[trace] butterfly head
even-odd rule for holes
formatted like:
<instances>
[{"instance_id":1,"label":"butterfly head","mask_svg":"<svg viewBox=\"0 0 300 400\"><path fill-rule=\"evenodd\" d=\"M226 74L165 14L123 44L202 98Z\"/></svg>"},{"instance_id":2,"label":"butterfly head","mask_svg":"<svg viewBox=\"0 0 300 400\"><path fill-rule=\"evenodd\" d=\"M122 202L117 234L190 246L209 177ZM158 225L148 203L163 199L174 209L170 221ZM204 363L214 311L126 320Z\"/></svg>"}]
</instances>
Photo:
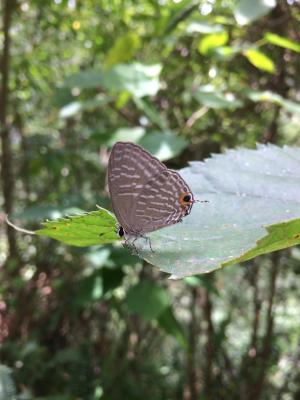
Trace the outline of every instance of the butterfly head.
<instances>
[{"instance_id":1,"label":"butterfly head","mask_svg":"<svg viewBox=\"0 0 300 400\"><path fill-rule=\"evenodd\" d=\"M125 235L125 232L122 226L121 225L118 229L118 234L121 238L122 237Z\"/></svg>"}]
</instances>

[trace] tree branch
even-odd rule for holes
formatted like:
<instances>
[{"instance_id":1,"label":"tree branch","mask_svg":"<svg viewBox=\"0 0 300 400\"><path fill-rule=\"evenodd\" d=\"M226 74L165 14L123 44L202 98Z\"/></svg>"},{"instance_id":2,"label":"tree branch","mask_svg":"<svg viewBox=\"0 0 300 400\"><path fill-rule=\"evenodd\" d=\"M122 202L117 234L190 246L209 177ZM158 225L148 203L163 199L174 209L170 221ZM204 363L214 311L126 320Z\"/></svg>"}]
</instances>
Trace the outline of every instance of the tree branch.
<instances>
[{"instance_id":1,"label":"tree branch","mask_svg":"<svg viewBox=\"0 0 300 400\"><path fill-rule=\"evenodd\" d=\"M184 400L197 400L199 397L199 390L197 382L196 362L197 340L197 320L196 311L198 295L198 288L191 288L191 299L190 310L191 320L189 326L189 347L187 353L187 384L185 389Z\"/></svg>"},{"instance_id":2,"label":"tree branch","mask_svg":"<svg viewBox=\"0 0 300 400\"><path fill-rule=\"evenodd\" d=\"M8 124L8 114L7 112L9 100L9 73L10 51L10 30L12 14L16 5L16 0L3 0L3 53L1 59L0 69L1 75L0 100L0 130L2 151L1 160L1 177L3 190L4 204L4 209L6 214L11 214L13 209L13 204L14 182L12 170L12 155L10 139L10 130ZM14 229L8 225L6 226L10 258L16 258L18 254L15 233Z\"/></svg>"},{"instance_id":3,"label":"tree branch","mask_svg":"<svg viewBox=\"0 0 300 400\"><path fill-rule=\"evenodd\" d=\"M213 398L213 370L214 348L214 329L212 319L212 305L209 292L207 289L203 291L203 307L204 315L206 322L206 363L204 376L205 386L205 396L208 400ZM207 276L207 279L211 279L211 276Z\"/></svg>"}]
</instances>

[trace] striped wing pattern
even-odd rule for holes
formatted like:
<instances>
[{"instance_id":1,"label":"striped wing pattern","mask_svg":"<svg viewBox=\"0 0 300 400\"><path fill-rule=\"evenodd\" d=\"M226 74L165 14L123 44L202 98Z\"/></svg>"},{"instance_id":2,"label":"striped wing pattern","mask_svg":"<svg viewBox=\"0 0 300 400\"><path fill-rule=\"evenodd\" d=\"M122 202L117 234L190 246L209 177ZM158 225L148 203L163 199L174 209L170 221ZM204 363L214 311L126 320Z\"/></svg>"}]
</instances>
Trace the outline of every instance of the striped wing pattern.
<instances>
[{"instance_id":1,"label":"striped wing pattern","mask_svg":"<svg viewBox=\"0 0 300 400\"><path fill-rule=\"evenodd\" d=\"M185 192L190 192L189 187L177 172L166 169L166 170L155 176L145 184L144 188L137 198L135 209L133 209L131 215L135 222L134 225L136 231L146 233L177 223L186 215L191 211L192 205L182 206L179 201L180 195Z\"/></svg>"},{"instance_id":2,"label":"striped wing pattern","mask_svg":"<svg viewBox=\"0 0 300 400\"><path fill-rule=\"evenodd\" d=\"M118 142L113 146L109 161L108 170L108 183L113 209L119 223L127 234L136 236L162 228L173 224L179 221L191 211L192 204L184 206L179 202L180 195L185 192L190 192L189 187L177 172L170 170L162 163L139 146L128 142Z\"/></svg>"},{"instance_id":3,"label":"striped wing pattern","mask_svg":"<svg viewBox=\"0 0 300 400\"><path fill-rule=\"evenodd\" d=\"M132 211L135 206L137 197L144 187L145 182L149 181L152 177L167 169L165 165L140 147L132 143L122 142L117 142L113 147L110 155L108 167L108 185L112 203L113 209L119 223L127 233L132 232L135 223L132 219Z\"/></svg>"}]
</instances>

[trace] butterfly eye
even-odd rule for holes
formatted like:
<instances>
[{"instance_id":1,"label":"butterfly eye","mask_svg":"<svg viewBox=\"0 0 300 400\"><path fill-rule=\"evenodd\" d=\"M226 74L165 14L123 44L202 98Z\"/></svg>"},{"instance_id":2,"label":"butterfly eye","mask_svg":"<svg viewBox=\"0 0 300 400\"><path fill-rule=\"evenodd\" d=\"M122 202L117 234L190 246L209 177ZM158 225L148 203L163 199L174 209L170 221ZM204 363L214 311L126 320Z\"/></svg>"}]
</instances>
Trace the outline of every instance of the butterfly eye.
<instances>
[{"instance_id":1,"label":"butterfly eye","mask_svg":"<svg viewBox=\"0 0 300 400\"><path fill-rule=\"evenodd\" d=\"M118 230L118 233L120 237L123 237L125 233L123 228L121 225Z\"/></svg>"}]
</instances>

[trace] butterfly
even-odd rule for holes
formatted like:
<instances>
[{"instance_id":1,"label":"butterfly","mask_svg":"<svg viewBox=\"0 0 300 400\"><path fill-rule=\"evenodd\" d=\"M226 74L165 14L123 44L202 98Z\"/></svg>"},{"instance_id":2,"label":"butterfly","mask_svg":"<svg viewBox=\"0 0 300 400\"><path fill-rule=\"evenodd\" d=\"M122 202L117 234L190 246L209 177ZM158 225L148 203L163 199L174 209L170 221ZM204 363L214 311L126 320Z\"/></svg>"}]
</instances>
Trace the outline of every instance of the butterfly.
<instances>
[{"instance_id":1,"label":"butterfly","mask_svg":"<svg viewBox=\"0 0 300 400\"><path fill-rule=\"evenodd\" d=\"M191 212L192 207L195 201L192 193L188 185L178 172L169 169L155 157L138 145L128 142L117 142L113 147L110 156L108 166L108 187L112 203L112 207L119 224L118 234L126 239L132 238L143 237L147 233L178 223Z\"/></svg>"}]
</instances>

